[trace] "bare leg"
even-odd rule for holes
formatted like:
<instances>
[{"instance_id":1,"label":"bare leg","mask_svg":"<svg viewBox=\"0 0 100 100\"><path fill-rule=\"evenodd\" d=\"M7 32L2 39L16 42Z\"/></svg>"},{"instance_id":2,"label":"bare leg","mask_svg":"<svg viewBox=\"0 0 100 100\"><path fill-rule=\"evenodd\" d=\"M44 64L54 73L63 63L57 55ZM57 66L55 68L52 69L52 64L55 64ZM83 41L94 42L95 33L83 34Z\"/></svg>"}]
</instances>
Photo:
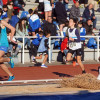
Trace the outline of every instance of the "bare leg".
<instances>
[{"instance_id":1,"label":"bare leg","mask_svg":"<svg viewBox=\"0 0 100 100\"><path fill-rule=\"evenodd\" d=\"M84 66L81 60L81 56L77 56L77 61L80 66L83 72L85 70Z\"/></svg>"},{"instance_id":2,"label":"bare leg","mask_svg":"<svg viewBox=\"0 0 100 100\"><path fill-rule=\"evenodd\" d=\"M72 55L71 53L68 53L66 58L68 62L69 61L72 61L73 60Z\"/></svg>"},{"instance_id":3,"label":"bare leg","mask_svg":"<svg viewBox=\"0 0 100 100\"><path fill-rule=\"evenodd\" d=\"M45 64L47 60L48 56L47 54L46 54L43 61L43 64Z\"/></svg>"},{"instance_id":4,"label":"bare leg","mask_svg":"<svg viewBox=\"0 0 100 100\"><path fill-rule=\"evenodd\" d=\"M4 62L9 62L10 60L10 58L3 58L3 57L5 53L4 51L0 51L0 65L3 70L10 76L14 76L13 75L9 70L5 64L2 63Z\"/></svg>"},{"instance_id":5,"label":"bare leg","mask_svg":"<svg viewBox=\"0 0 100 100\"><path fill-rule=\"evenodd\" d=\"M1 67L9 76L13 76L13 74L11 73L6 65L2 63L3 64L0 64Z\"/></svg>"},{"instance_id":6,"label":"bare leg","mask_svg":"<svg viewBox=\"0 0 100 100\"><path fill-rule=\"evenodd\" d=\"M45 11L45 18L46 22L48 18L48 13L49 12Z\"/></svg>"},{"instance_id":7,"label":"bare leg","mask_svg":"<svg viewBox=\"0 0 100 100\"><path fill-rule=\"evenodd\" d=\"M42 55L35 57L35 59L42 59Z\"/></svg>"}]
</instances>

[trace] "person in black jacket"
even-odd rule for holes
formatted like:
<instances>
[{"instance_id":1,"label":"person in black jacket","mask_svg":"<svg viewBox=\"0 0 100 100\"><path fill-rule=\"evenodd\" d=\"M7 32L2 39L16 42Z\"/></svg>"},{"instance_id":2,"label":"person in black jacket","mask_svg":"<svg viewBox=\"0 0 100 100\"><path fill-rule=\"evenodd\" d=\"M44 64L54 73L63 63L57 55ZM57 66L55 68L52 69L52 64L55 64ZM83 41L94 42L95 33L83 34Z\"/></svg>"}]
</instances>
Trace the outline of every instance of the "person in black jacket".
<instances>
[{"instance_id":1,"label":"person in black jacket","mask_svg":"<svg viewBox=\"0 0 100 100\"><path fill-rule=\"evenodd\" d=\"M52 17L50 15L45 23L44 22L43 29L43 30L45 34L48 30L50 32L50 36L56 36L57 35L56 28L55 24L53 24L52 19ZM51 51L51 53L50 51L51 56L50 60L52 61L52 51L54 47L55 39L53 37L51 40L51 49L50 47Z\"/></svg>"},{"instance_id":2,"label":"person in black jacket","mask_svg":"<svg viewBox=\"0 0 100 100\"><path fill-rule=\"evenodd\" d=\"M85 9L83 13L83 21L87 22L86 21L86 20L91 19L91 20L93 23L93 28L96 29L96 23L97 19L96 19L93 7L93 4L89 4L89 6L85 8Z\"/></svg>"},{"instance_id":3,"label":"person in black jacket","mask_svg":"<svg viewBox=\"0 0 100 100\"><path fill-rule=\"evenodd\" d=\"M63 3L62 4L62 0L59 0L56 4L55 9L56 17L58 22L60 26L60 31L62 36L62 31L67 19L67 15L65 7Z\"/></svg>"}]
</instances>

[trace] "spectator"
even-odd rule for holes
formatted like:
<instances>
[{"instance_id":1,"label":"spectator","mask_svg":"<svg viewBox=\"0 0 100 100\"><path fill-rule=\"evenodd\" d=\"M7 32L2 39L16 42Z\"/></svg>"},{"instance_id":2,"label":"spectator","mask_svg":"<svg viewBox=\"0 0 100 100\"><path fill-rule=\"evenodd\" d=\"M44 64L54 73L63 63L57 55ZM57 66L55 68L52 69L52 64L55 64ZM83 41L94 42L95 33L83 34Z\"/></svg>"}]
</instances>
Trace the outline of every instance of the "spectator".
<instances>
[{"instance_id":1,"label":"spectator","mask_svg":"<svg viewBox=\"0 0 100 100\"><path fill-rule=\"evenodd\" d=\"M8 17L7 13L8 9L7 5L3 5L3 11L2 18L7 18Z\"/></svg>"},{"instance_id":2,"label":"spectator","mask_svg":"<svg viewBox=\"0 0 100 100\"><path fill-rule=\"evenodd\" d=\"M35 10L33 15L33 10L31 9L29 9L30 18L29 19L29 32L32 32L34 35L37 30L41 30L41 27L40 29L41 25L40 21L37 11L36 12Z\"/></svg>"},{"instance_id":3,"label":"spectator","mask_svg":"<svg viewBox=\"0 0 100 100\"><path fill-rule=\"evenodd\" d=\"M43 37L41 41L38 49L38 53L40 53L40 55L36 57L33 57L33 61L37 59L42 59L42 55L44 54L45 56L41 66L43 68L47 68L47 66L45 64L47 60L48 56L48 52L49 48L48 43L48 39L50 36L50 32L48 31L46 32L45 33L45 37Z\"/></svg>"},{"instance_id":4,"label":"spectator","mask_svg":"<svg viewBox=\"0 0 100 100\"><path fill-rule=\"evenodd\" d=\"M66 58L68 51L68 37L65 37L61 44L61 52L64 53L65 58L63 62L64 63L66 64Z\"/></svg>"},{"instance_id":5,"label":"spectator","mask_svg":"<svg viewBox=\"0 0 100 100\"><path fill-rule=\"evenodd\" d=\"M51 3L50 0L44 0L44 6L45 18L46 22L48 18L48 16L52 16L52 5L51 5L53 2L53 0L51 0Z\"/></svg>"},{"instance_id":6,"label":"spectator","mask_svg":"<svg viewBox=\"0 0 100 100\"><path fill-rule=\"evenodd\" d=\"M2 0L0 0L0 8L2 8L3 4Z\"/></svg>"},{"instance_id":7,"label":"spectator","mask_svg":"<svg viewBox=\"0 0 100 100\"><path fill-rule=\"evenodd\" d=\"M9 19L11 19L13 11L14 11L13 6L13 2L11 0L9 3L8 1L7 7L8 5L8 9L7 14Z\"/></svg>"},{"instance_id":8,"label":"spectator","mask_svg":"<svg viewBox=\"0 0 100 100\"><path fill-rule=\"evenodd\" d=\"M93 4L89 4L89 6L85 8L85 9L83 13L83 20L84 22L89 19L91 19L93 23L93 29L96 29L96 23L97 19L96 19L93 7Z\"/></svg>"},{"instance_id":9,"label":"spectator","mask_svg":"<svg viewBox=\"0 0 100 100\"><path fill-rule=\"evenodd\" d=\"M25 4L23 0L12 0L14 4L14 6L18 7L22 10L24 10L24 8L22 8L26 5Z\"/></svg>"},{"instance_id":10,"label":"spectator","mask_svg":"<svg viewBox=\"0 0 100 100\"><path fill-rule=\"evenodd\" d=\"M69 0L64 0L64 3L66 11L68 10L68 6Z\"/></svg>"},{"instance_id":11,"label":"spectator","mask_svg":"<svg viewBox=\"0 0 100 100\"><path fill-rule=\"evenodd\" d=\"M55 24L53 24L51 15L49 18L48 16L48 20L44 23L44 25L43 29L44 33L49 30L50 32L50 36L56 36L57 35L56 28ZM51 49L50 47L51 51L50 55L51 53L51 57L50 60L53 61L52 58L52 51L54 47L55 39L53 39L55 38L51 39ZM48 22L47 23L47 21L48 21Z\"/></svg>"},{"instance_id":12,"label":"spectator","mask_svg":"<svg viewBox=\"0 0 100 100\"><path fill-rule=\"evenodd\" d=\"M10 34L9 32L9 36L8 34L9 37L8 38L9 42L10 40L8 50L10 52L11 56L12 56L16 57L18 53L21 48L21 46L17 44L17 42L15 38L13 36L13 41L16 41L16 43L10 41L11 32Z\"/></svg>"},{"instance_id":13,"label":"spectator","mask_svg":"<svg viewBox=\"0 0 100 100\"><path fill-rule=\"evenodd\" d=\"M62 4L62 0L59 0L56 4L55 8L55 12L56 14L57 20L60 26L60 31L62 37L63 35L63 31L62 33L63 29L63 28L67 19L67 15L65 7L63 3Z\"/></svg>"},{"instance_id":14,"label":"spectator","mask_svg":"<svg viewBox=\"0 0 100 100\"><path fill-rule=\"evenodd\" d=\"M26 19L22 18L23 19L20 19L18 24L16 26L16 36L21 36L21 37L25 36L29 36L28 33L28 31L26 27ZM29 38L25 38L24 42L25 40L24 45L24 47L27 43L27 47L30 48L30 39ZM21 42L23 42L23 39L21 38L16 39L19 40Z\"/></svg>"},{"instance_id":15,"label":"spectator","mask_svg":"<svg viewBox=\"0 0 100 100\"><path fill-rule=\"evenodd\" d=\"M93 35L94 34L93 31L92 23L91 19L88 19L86 23L83 24L83 26L86 30L86 35Z\"/></svg>"},{"instance_id":16,"label":"spectator","mask_svg":"<svg viewBox=\"0 0 100 100\"><path fill-rule=\"evenodd\" d=\"M97 0L88 0L88 5L91 4L93 4L95 12L97 9L98 5Z\"/></svg>"},{"instance_id":17,"label":"spectator","mask_svg":"<svg viewBox=\"0 0 100 100\"><path fill-rule=\"evenodd\" d=\"M0 9L0 19L2 19L2 16L3 12L1 8Z\"/></svg>"},{"instance_id":18,"label":"spectator","mask_svg":"<svg viewBox=\"0 0 100 100\"><path fill-rule=\"evenodd\" d=\"M86 34L86 30L87 29L83 28L83 24L81 20L79 23L78 21L78 26L80 29L80 36L85 36ZM82 58L81 56L83 62L84 60L84 47L85 41L85 37L82 37L80 38L82 43L82 49L81 47L82 51L81 49L82 53Z\"/></svg>"},{"instance_id":19,"label":"spectator","mask_svg":"<svg viewBox=\"0 0 100 100\"><path fill-rule=\"evenodd\" d=\"M40 32L36 34L36 38L33 38L32 42L31 43L31 48L30 51L31 53L31 57L32 59L34 55L35 58L37 56L37 52L40 42L43 37L43 32L41 30ZM36 62L32 60L32 63L36 63Z\"/></svg>"},{"instance_id":20,"label":"spectator","mask_svg":"<svg viewBox=\"0 0 100 100\"><path fill-rule=\"evenodd\" d=\"M9 20L9 24L13 26L14 27L15 27L19 20L19 18L17 16L18 13L15 11L13 11L11 19Z\"/></svg>"},{"instance_id":21,"label":"spectator","mask_svg":"<svg viewBox=\"0 0 100 100\"><path fill-rule=\"evenodd\" d=\"M70 18L74 18L75 20L75 18L79 20L79 21L82 20L81 14L80 13L79 2L77 0L76 2L72 7L70 11Z\"/></svg>"}]
</instances>

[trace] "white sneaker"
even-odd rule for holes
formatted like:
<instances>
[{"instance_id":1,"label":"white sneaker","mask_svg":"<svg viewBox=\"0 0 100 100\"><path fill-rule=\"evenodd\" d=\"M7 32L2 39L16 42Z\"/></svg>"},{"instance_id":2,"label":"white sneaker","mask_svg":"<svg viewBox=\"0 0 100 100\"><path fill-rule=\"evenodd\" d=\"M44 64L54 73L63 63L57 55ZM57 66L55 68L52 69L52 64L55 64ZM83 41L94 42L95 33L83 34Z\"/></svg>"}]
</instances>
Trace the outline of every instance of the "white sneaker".
<instances>
[{"instance_id":1,"label":"white sneaker","mask_svg":"<svg viewBox=\"0 0 100 100\"><path fill-rule=\"evenodd\" d=\"M40 66L43 68L48 68L45 64Z\"/></svg>"}]
</instances>

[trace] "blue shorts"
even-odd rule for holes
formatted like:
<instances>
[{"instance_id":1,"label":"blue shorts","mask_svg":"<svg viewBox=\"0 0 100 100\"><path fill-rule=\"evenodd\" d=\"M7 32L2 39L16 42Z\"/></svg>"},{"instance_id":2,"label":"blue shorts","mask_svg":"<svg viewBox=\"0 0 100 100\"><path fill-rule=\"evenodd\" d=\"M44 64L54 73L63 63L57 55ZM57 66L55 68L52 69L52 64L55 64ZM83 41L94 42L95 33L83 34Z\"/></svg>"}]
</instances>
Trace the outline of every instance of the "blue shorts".
<instances>
[{"instance_id":1,"label":"blue shorts","mask_svg":"<svg viewBox=\"0 0 100 100\"><path fill-rule=\"evenodd\" d=\"M6 54L8 50L8 47L4 46L0 46L0 51L4 51Z\"/></svg>"}]
</instances>

